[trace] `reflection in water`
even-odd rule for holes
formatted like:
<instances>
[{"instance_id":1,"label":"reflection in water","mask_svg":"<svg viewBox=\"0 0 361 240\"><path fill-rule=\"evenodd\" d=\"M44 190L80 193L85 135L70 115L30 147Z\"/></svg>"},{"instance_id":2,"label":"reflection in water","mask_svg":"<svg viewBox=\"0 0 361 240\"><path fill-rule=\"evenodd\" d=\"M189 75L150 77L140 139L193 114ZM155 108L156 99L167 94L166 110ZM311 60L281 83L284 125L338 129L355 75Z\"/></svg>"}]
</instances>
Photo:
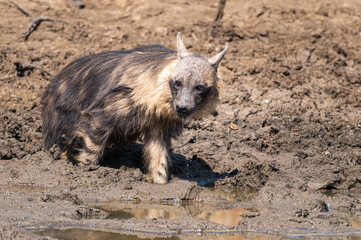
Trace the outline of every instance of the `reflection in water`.
<instances>
[{"instance_id":1,"label":"reflection in water","mask_svg":"<svg viewBox=\"0 0 361 240\"><path fill-rule=\"evenodd\" d=\"M227 226L232 226L237 227L242 218L242 214L250 212L248 210L241 208L234 208L232 209L224 209L213 212L205 211L198 215L197 216L197 217L210 220L210 221L221 224Z\"/></svg>"},{"instance_id":2,"label":"reflection in water","mask_svg":"<svg viewBox=\"0 0 361 240\"><path fill-rule=\"evenodd\" d=\"M37 235L44 236L48 236L61 239L68 240L85 240L83 239L90 240L132 240L178 240L178 237L167 237L145 238L141 238L136 235L131 235L120 233L109 232L103 231L99 231L87 230L74 228L72 229L63 230L57 229L52 229L40 231L34 231L33 233Z\"/></svg>"},{"instance_id":3,"label":"reflection in water","mask_svg":"<svg viewBox=\"0 0 361 240\"><path fill-rule=\"evenodd\" d=\"M125 204L121 202L111 202L113 203L98 205L94 205L94 207L105 211L109 213L108 219L120 219L118 220L134 218L139 219L150 219L157 218L170 219L174 219L180 216L180 211L178 210L183 208L180 206L173 206L157 204Z\"/></svg>"},{"instance_id":4,"label":"reflection in water","mask_svg":"<svg viewBox=\"0 0 361 240\"><path fill-rule=\"evenodd\" d=\"M108 219L127 219L131 218L142 219L151 219L156 218L171 219L175 219L182 216L194 216L200 218L209 220L213 222L227 226L232 226L237 227L242 218L242 214L250 212L248 210L241 208L226 209L216 210L210 205L195 204L173 206L169 205L153 204L130 204L118 203L114 202L109 204L101 205L96 205L95 207L99 208L109 213Z\"/></svg>"},{"instance_id":5,"label":"reflection in water","mask_svg":"<svg viewBox=\"0 0 361 240\"><path fill-rule=\"evenodd\" d=\"M159 218L169 219L173 219L177 218L177 215L173 212L166 211L159 209L134 209L132 212L135 218L139 219L143 219L148 218L148 219Z\"/></svg>"},{"instance_id":6,"label":"reflection in water","mask_svg":"<svg viewBox=\"0 0 361 240\"><path fill-rule=\"evenodd\" d=\"M107 219L129 219L135 217L133 218L142 219L151 219L156 218L173 219L177 218L177 215L173 212L160 209L148 208L150 209L144 208L126 208L119 210L110 211L103 207L102 208L102 209L107 211L110 213Z\"/></svg>"}]
</instances>

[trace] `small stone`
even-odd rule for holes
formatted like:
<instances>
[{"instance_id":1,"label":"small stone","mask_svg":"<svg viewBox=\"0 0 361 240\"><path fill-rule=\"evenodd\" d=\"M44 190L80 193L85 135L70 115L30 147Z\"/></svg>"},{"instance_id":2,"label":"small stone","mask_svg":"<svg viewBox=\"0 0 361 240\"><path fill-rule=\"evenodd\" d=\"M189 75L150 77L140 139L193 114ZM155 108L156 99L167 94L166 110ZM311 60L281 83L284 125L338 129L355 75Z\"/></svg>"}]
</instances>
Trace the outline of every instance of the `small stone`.
<instances>
[{"instance_id":1,"label":"small stone","mask_svg":"<svg viewBox=\"0 0 361 240\"><path fill-rule=\"evenodd\" d=\"M230 123L229 126L229 128L233 130L237 130L238 129L237 125L233 124L235 123Z\"/></svg>"}]
</instances>

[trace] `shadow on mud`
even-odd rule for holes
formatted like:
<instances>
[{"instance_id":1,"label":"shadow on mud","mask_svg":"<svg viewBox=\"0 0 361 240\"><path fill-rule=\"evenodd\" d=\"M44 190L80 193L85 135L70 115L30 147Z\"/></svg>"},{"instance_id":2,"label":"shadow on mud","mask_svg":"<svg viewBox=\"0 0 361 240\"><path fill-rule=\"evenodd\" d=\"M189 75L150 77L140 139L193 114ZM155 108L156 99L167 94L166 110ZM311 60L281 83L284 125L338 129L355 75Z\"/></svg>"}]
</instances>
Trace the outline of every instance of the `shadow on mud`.
<instances>
[{"instance_id":1,"label":"shadow on mud","mask_svg":"<svg viewBox=\"0 0 361 240\"><path fill-rule=\"evenodd\" d=\"M174 177L195 182L200 186L213 187L216 181L227 177L231 177L237 174L239 170L235 170L229 173L222 173L214 172L211 168L207 162L200 158L195 155L190 159L188 159L184 156L179 154L172 153L172 165L170 168L170 179L175 178ZM123 167L134 168L139 168L144 173L146 173L146 169L144 167L142 153L142 144L133 144L128 146L120 147L114 147L106 149L104 156L100 164L101 166L113 168L118 169Z\"/></svg>"},{"instance_id":2,"label":"shadow on mud","mask_svg":"<svg viewBox=\"0 0 361 240\"><path fill-rule=\"evenodd\" d=\"M173 153L172 156L173 165L170 169L170 172L173 176L178 178L195 182L200 186L209 187L214 187L215 182L218 180L223 179L227 177L231 177L237 174L239 170L234 170L229 173L222 173L214 172L211 168L208 163L201 158L197 157L197 155L193 155L193 157L188 160L185 156L178 154Z\"/></svg>"}]
</instances>

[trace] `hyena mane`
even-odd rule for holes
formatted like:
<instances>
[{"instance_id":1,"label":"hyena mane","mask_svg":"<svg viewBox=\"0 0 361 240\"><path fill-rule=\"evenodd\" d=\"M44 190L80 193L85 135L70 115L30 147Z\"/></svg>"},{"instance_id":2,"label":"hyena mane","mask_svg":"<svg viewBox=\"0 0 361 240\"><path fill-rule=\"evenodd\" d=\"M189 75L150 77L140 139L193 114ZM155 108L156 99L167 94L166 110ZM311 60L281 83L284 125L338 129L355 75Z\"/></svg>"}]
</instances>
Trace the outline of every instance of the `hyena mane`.
<instances>
[{"instance_id":1,"label":"hyena mane","mask_svg":"<svg viewBox=\"0 0 361 240\"><path fill-rule=\"evenodd\" d=\"M102 158L105 148L115 145L123 145L131 143L140 138L144 140L143 155L151 181L162 184L168 181L168 169L170 162L170 153L171 139L181 135L184 119L201 116L214 111L219 101L219 82L216 74L219 63L223 58L227 48L209 60L201 55L189 53L183 43L179 32L177 38L177 52L160 45L153 45L140 47L125 51L112 51L87 56L77 59L65 67L59 74L54 77L47 87L42 99L43 138L45 147L49 149L55 144L59 146L63 157L82 165L96 166Z\"/></svg>"}]
</instances>

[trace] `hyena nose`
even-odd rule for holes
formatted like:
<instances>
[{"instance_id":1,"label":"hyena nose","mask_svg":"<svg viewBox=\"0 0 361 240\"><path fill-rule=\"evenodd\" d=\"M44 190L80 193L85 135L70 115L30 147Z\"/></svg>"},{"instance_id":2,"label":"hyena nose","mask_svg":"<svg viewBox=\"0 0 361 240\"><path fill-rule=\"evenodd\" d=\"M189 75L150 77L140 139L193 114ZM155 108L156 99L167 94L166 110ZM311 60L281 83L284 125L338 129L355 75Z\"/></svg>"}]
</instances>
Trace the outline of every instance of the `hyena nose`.
<instances>
[{"instance_id":1,"label":"hyena nose","mask_svg":"<svg viewBox=\"0 0 361 240\"><path fill-rule=\"evenodd\" d=\"M178 113L183 115L184 113L185 115L190 113L190 109L185 106L182 106L176 105L176 110Z\"/></svg>"}]
</instances>

